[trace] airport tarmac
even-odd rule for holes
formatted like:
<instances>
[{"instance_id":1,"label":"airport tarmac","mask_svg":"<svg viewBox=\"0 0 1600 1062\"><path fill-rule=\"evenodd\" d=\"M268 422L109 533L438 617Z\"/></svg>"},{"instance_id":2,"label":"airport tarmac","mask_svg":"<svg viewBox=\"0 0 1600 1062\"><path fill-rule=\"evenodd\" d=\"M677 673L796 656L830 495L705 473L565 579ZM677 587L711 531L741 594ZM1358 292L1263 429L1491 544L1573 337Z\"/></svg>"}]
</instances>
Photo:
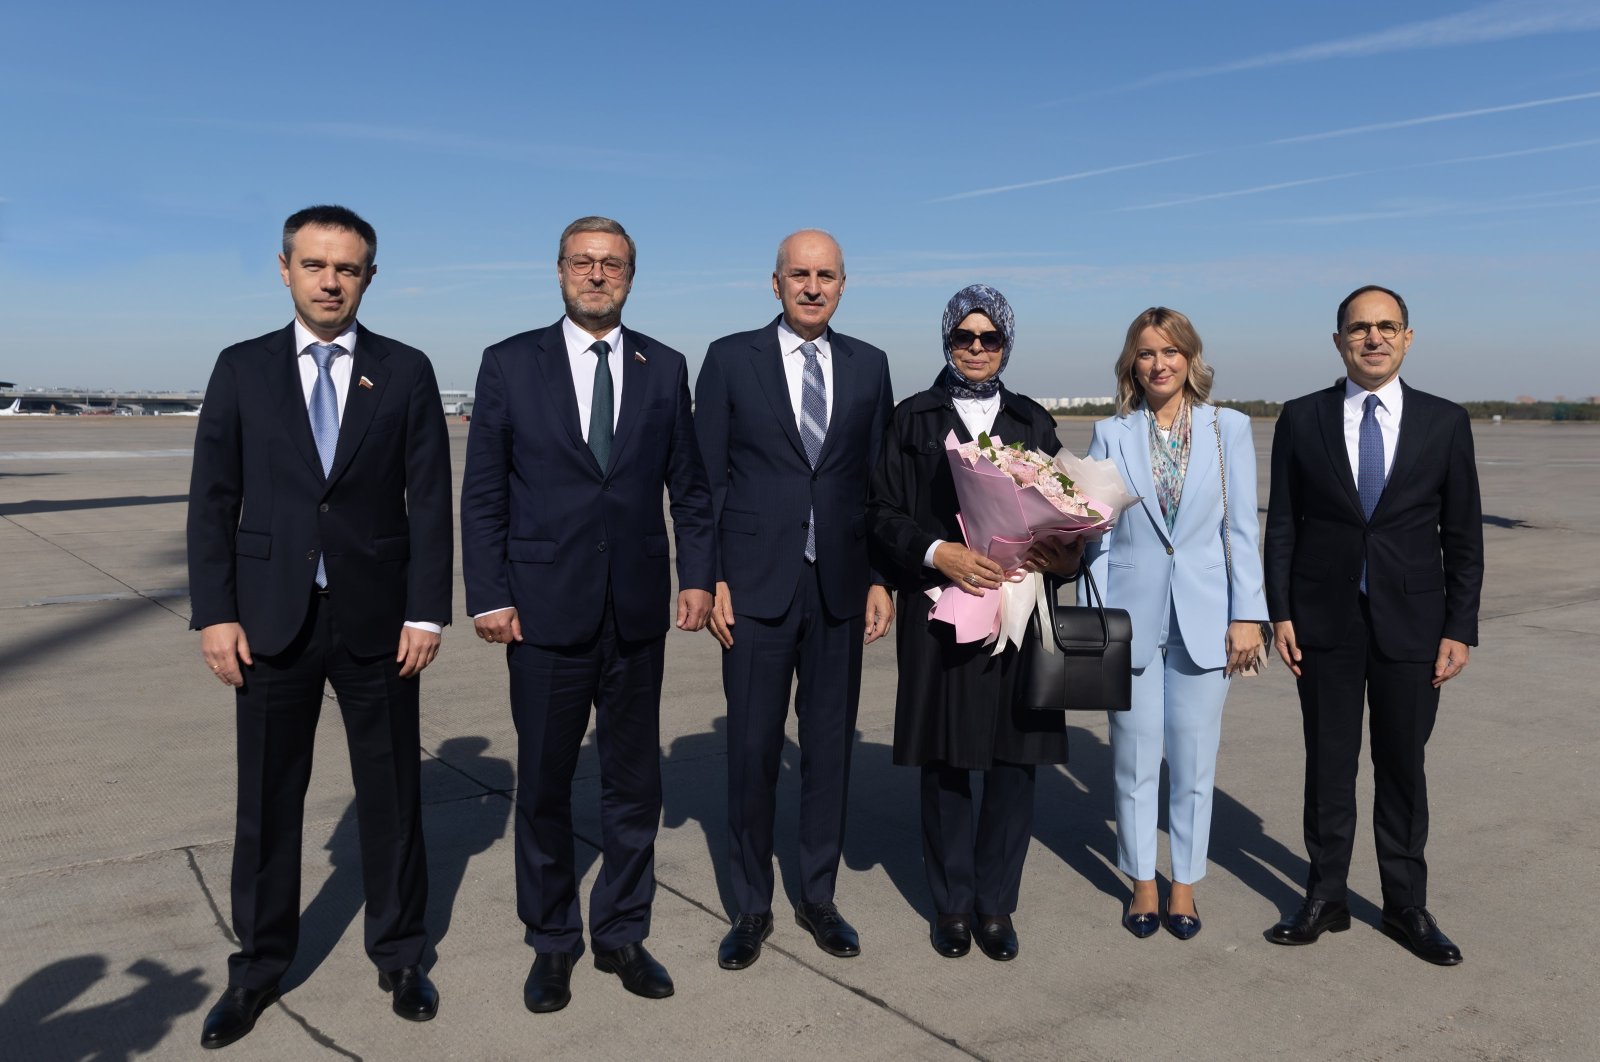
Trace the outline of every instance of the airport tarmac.
<instances>
[{"instance_id":1,"label":"airport tarmac","mask_svg":"<svg viewBox=\"0 0 1600 1062\"><path fill-rule=\"evenodd\" d=\"M1233 686L1219 763L1210 873L1197 889L1205 931L1186 944L1164 933L1139 942L1118 925L1128 888L1116 869L1104 717L1071 718L1072 764L1040 771L1035 829L1016 919L1022 954L1012 963L940 958L929 948L913 771L890 765L895 668L891 638L867 650L840 907L862 933L862 956L840 960L820 952L777 899L778 926L758 964L737 974L718 969L714 951L726 927L724 723L717 650L709 635L669 634L662 716L665 803L651 948L677 981L673 999L643 1001L583 961L575 971L571 1006L553 1015L528 1014L519 994L532 957L516 915L510 822L515 738L506 701L504 654L472 638L459 586L442 653L423 679L423 767L436 981L444 998L436 1021L416 1026L393 1016L362 948L351 792L337 710L328 702L306 811L302 946L282 997L225 1059L1383 1059L1591 1059L1600 1054L1600 999L1588 926L1600 873L1596 640L1600 619L1600 424L1476 423L1488 562L1479 646L1463 676L1447 685L1429 753L1431 909L1467 957L1459 968L1430 967L1380 933L1367 768L1352 879L1355 928L1302 948L1273 947L1262 932L1298 902L1305 865L1300 833L1302 742L1292 679L1281 666ZM208 674L189 624L183 534L192 418L7 418L0 431L0 1060L198 1059L200 1021L225 982L234 776L231 696ZM592 747L586 746L573 796L586 894L597 870L597 776ZM798 749L790 727L779 816L780 891L793 896ZM1077 453L1088 445L1090 421L1063 420L1060 436ZM1255 426L1263 507L1271 423ZM450 424L458 484L466 425Z\"/></svg>"}]
</instances>

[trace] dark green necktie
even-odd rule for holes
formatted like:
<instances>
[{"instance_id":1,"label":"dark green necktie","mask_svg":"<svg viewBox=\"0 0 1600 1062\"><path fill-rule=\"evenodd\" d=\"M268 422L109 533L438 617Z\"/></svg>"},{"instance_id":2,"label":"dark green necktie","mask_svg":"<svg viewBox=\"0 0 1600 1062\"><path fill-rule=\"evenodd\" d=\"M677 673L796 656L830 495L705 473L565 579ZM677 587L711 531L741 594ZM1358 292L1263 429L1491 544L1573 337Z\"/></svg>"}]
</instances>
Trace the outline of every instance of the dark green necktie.
<instances>
[{"instance_id":1,"label":"dark green necktie","mask_svg":"<svg viewBox=\"0 0 1600 1062\"><path fill-rule=\"evenodd\" d=\"M609 365L610 344L602 340L592 344L589 350L596 354L597 359L590 413L588 444L602 472L607 471L613 439L613 383Z\"/></svg>"}]
</instances>

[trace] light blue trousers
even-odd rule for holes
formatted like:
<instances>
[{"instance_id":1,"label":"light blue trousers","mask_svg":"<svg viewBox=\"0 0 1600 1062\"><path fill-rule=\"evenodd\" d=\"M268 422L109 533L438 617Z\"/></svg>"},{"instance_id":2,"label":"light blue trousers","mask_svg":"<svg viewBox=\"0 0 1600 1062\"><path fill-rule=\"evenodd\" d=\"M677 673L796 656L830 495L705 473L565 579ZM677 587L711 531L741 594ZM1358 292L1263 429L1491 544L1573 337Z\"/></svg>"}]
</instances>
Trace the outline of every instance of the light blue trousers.
<instances>
[{"instance_id":1,"label":"light blue trousers","mask_svg":"<svg viewBox=\"0 0 1600 1062\"><path fill-rule=\"evenodd\" d=\"M1229 684L1222 669L1202 670L1184 648L1175 617L1169 615L1159 649L1148 667L1133 670L1131 706L1128 711L1108 713L1114 776L1119 869L1137 881L1156 877L1159 774L1164 749L1170 783L1168 819L1173 882L1193 884L1205 876L1212 812L1214 779L1223 708Z\"/></svg>"}]
</instances>

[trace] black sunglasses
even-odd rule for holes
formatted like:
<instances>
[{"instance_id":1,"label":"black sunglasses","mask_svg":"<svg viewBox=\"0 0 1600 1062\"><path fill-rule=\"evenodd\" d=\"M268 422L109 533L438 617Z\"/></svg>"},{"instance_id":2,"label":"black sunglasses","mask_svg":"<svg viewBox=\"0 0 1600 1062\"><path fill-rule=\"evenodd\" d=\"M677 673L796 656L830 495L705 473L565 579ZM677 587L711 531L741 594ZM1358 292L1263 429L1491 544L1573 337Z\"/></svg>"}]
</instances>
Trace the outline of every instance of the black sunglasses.
<instances>
[{"instance_id":1,"label":"black sunglasses","mask_svg":"<svg viewBox=\"0 0 1600 1062\"><path fill-rule=\"evenodd\" d=\"M950 332L949 341L951 350L963 350L970 347L974 339L978 340L986 352L998 352L1002 350L1004 345L1004 337L1002 333L994 330L978 333L964 329L957 329Z\"/></svg>"}]
</instances>

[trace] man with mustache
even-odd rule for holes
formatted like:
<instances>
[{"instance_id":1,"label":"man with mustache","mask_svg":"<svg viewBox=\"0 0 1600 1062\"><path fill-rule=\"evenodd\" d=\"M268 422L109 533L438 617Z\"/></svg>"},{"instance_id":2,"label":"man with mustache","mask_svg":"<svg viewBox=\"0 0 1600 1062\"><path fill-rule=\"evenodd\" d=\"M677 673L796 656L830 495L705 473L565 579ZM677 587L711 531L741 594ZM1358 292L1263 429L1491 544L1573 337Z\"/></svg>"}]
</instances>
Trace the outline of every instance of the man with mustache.
<instances>
[{"instance_id":1,"label":"man with mustache","mask_svg":"<svg viewBox=\"0 0 1600 1062\"><path fill-rule=\"evenodd\" d=\"M661 492L668 491L677 548L677 627L701 630L710 609L714 567L710 497L693 430L684 356L619 322L637 267L635 242L616 220L591 216L570 223L559 241L557 272L566 314L553 325L511 337L485 350L478 380L461 501L462 556L468 608L480 639L507 646L511 708L519 739L515 841L518 911L536 955L524 987L524 1005L535 1013L559 1010L569 1002L572 965L584 950L571 821L571 783L593 704L600 771L603 850L600 874L590 896L590 933L596 969L618 975L627 991L652 999L673 995L668 971L645 949L655 885L654 846L661 810L659 714L665 640L672 619L671 574Z\"/></svg>"},{"instance_id":2,"label":"man with mustache","mask_svg":"<svg viewBox=\"0 0 1600 1062\"><path fill-rule=\"evenodd\" d=\"M711 343L697 381L695 425L711 484L719 548L715 599L709 626L721 645L728 724L730 867L734 900L733 925L719 946L719 965L736 970L752 965L773 928L773 820L791 679L798 677L795 706L801 751L800 896L794 915L822 950L842 958L859 954L859 937L833 903L845 824L849 767L855 735L863 646L887 633L894 613L889 591L869 564L865 516L868 483L893 400L885 352L828 328L846 284L842 250L828 233L808 228L791 234L780 244L771 283L783 313L762 329L728 336Z\"/></svg>"}]
</instances>

